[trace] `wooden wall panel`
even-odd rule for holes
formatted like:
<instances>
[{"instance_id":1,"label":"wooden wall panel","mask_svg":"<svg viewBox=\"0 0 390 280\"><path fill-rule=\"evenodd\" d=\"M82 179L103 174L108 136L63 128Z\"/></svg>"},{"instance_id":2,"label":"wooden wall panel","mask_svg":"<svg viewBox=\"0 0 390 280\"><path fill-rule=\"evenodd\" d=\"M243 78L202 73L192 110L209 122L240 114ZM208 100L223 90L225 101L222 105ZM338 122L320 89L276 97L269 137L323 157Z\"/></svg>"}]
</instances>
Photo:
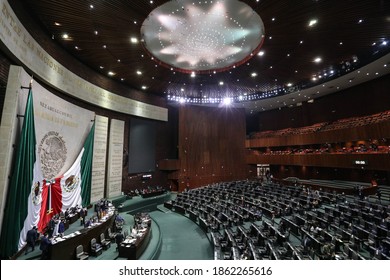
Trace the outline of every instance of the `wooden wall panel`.
<instances>
[{"instance_id":1,"label":"wooden wall panel","mask_svg":"<svg viewBox=\"0 0 390 280\"><path fill-rule=\"evenodd\" d=\"M365 126L343 129L319 132L307 134L283 136L257 139L250 139L246 140L246 148L274 147L283 146L295 146L317 144L346 142L363 140L374 139L390 138L390 121L379 123Z\"/></svg>"},{"instance_id":2,"label":"wooden wall panel","mask_svg":"<svg viewBox=\"0 0 390 280\"><path fill-rule=\"evenodd\" d=\"M285 165L271 165L270 168L271 174L276 178L283 179L289 177L296 177L302 179L309 179L332 180L339 180L357 182L363 182L370 183L374 178L380 186L382 184L388 185L390 181L390 171L383 171L363 169L338 168L326 167L297 166Z\"/></svg>"},{"instance_id":3,"label":"wooden wall panel","mask_svg":"<svg viewBox=\"0 0 390 280\"><path fill-rule=\"evenodd\" d=\"M300 127L322 122L327 122L350 117L361 116L373 114L390 109L390 100L387 89L390 87L390 75L386 75L363 84L358 85L342 91L316 99L314 103L310 103L304 102L302 106L296 107L285 107L269 111L262 112L252 117L250 121L251 125L247 133L257 131L276 130L291 127Z\"/></svg>"},{"instance_id":4,"label":"wooden wall panel","mask_svg":"<svg viewBox=\"0 0 390 280\"><path fill-rule=\"evenodd\" d=\"M191 188L200 186L215 182L235 180L246 178L248 171L246 163L245 138L245 112L243 109L223 108L216 108L186 105L179 108L179 156L181 168L179 174L179 190L189 187Z\"/></svg>"},{"instance_id":5,"label":"wooden wall panel","mask_svg":"<svg viewBox=\"0 0 390 280\"><path fill-rule=\"evenodd\" d=\"M282 165L311 166L341 168L376 170L381 170L386 171L390 170L390 154L362 154L357 153L353 154L318 154L274 155L256 155L252 154L247 156L247 164L259 164ZM354 164L355 160L362 161L366 161L367 165L361 166Z\"/></svg>"}]
</instances>

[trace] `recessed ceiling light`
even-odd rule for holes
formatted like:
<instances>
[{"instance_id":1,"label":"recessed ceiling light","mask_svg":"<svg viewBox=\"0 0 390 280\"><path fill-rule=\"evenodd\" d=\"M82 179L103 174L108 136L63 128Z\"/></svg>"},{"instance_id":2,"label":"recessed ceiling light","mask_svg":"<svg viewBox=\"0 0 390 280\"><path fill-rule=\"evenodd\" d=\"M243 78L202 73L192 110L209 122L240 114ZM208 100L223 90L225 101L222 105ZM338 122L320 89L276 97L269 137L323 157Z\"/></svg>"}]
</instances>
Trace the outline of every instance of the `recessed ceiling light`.
<instances>
[{"instance_id":1,"label":"recessed ceiling light","mask_svg":"<svg viewBox=\"0 0 390 280\"><path fill-rule=\"evenodd\" d=\"M94 8L94 5L90 4L92 5L88 6L92 9Z\"/></svg>"},{"instance_id":2,"label":"recessed ceiling light","mask_svg":"<svg viewBox=\"0 0 390 280\"><path fill-rule=\"evenodd\" d=\"M98 35L98 31L96 29L94 32L95 35Z\"/></svg>"},{"instance_id":3,"label":"recessed ceiling light","mask_svg":"<svg viewBox=\"0 0 390 280\"><path fill-rule=\"evenodd\" d=\"M132 42L130 43L135 43L133 44L138 43L138 39L134 37L131 37L130 41Z\"/></svg>"},{"instance_id":4,"label":"recessed ceiling light","mask_svg":"<svg viewBox=\"0 0 390 280\"><path fill-rule=\"evenodd\" d=\"M66 33L64 33L64 35L63 33L61 37L64 39L69 39L69 35Z\"/></svg>"},{"instance_id":5,"label":"recessed ceiling light","mask_svg":"<svg viewBox=\"0 0 390 280\"><path fill-rule=\"evenodd\" d=\"M100 69L104 69L104 67L103 66L99 66Z\"/></svg>"},{"instance_id":6,"label":"recessed ceiling light","mask_svg":"<svg viewBox=\"0 0 390 280\"><path fill-rule=\"evenodd\" d=\"M191 75L191 77L195 77L196 76L195 72L192 72Z\"/></svg>"},{"instance_id":7,"label":"recessed ceiling light","mask_svg":"<svg viewBox=\"0 0 390 280\"><path fill-rule=\"evenodd\" d=\"M142 75L142 72L138 70L136 71L137 75Z\"/></svg>"},{"instance_id":8,"label":"recessed ceiling light","mask_svg":"<svg viewBox=\"0 0 390 280\"><path fill-rule=\"evenodd\" d=\"M221 81L220 80L219 85L224 85L224 83L225 82Z\"/></svg>"},{"instance_id":9,"label":"recessed ceiling light","mask_svg":"<svg viewBox=\"0 0 390 280\"><path fill-rule=\"evenodd\" d=\"M308 26L311 27L317 24L318 20L317 22L317 19L312 19L311 21L310 19Z\"/></svg>"},{"instance_id":10,"label":"recessed ceiling light","mask_svg":"<svg viewBox=\"0 0 390 280\"><path fill-rule=\"evenodd\" d=\"M143 90L147 89L147 88L144 84L142 87Z\"/></svg>"},{"instance_id":11,"label":"recessed ceiling light","mask_svg":"<svg viewBox=\"0 0 390 280\"><path fill-rule=\"evenodd\" d=\"M316 57L313 61L316 63L320 63L322 60L322 58L320 57Z\"/></svg>"},{"instance_id":12,"label":"recessed ceiling light","mask_svg":"<svg viewBox=\"0 0 390 280\"><path fill-rule=\"evenodd\" d=\"M114 76L116 74L114 72L110 71L108 73L109 76Z\"/></svg>"},{"instance_id":13,"label":"recessed ceiling light","mask_svg":"<svg viewBox=\"0 0 390 280\"><path fill-rule=\"evenodd\" d=\"M288 83L287 86L290 87L294 84L291 83Z\"/></svg>"},{"instance_id":14,"label":"recessed ceiling light","mask_svg":"<svg viewBox=\"0 0 390 280\"><path fill-rule=\"evenodd\" d=\"M59 26L61 26L61 24L57 22L54 22L54 25Z\"/></svg>"},{"instance_id":15,"label":"recessed ceiling light","mask_svg":"<svg viewBox=\"0 0 390 280\"><path fill-rule=\"evenodd\" d=\"M264 51L260 51L258 54L258 56L262 56L266 53Z\"/></svg>"},{"instance_id":16,"label":"recessed ceiling light","mask_svg":"<svg viewBox=\"0 0 390 280\"><path fill-rule=\"evenodd\" d=\"M362 23L364 20L363 19L359 19L358 22L358 24Z\"/></svg>"},{"instance_id":17,"label":"recessed ceiling light","mask_svg":"<svg viewBox=\"0 0 390 280\"><path fill-rule=\"evenodd\" d=\"M257 75L258 74L254 72L252 73L251 74L252 77L256 77Z\"/></svg>"}]
</instances>

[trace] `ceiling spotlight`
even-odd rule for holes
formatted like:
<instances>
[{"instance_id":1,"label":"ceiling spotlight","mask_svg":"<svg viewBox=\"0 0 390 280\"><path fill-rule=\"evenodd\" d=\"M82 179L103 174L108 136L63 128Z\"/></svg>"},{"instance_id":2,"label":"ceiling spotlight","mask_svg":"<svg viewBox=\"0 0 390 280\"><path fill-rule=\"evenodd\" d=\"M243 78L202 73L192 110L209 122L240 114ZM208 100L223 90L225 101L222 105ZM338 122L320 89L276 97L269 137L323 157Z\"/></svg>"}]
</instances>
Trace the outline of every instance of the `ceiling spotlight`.
<instances>
[{"instance_id":1,"label":"ceiling spotlight","mask_svg":"<svg viewBox=\"0 0 390 280\"><path fill-rule=\"evenodd\" d=\"M317 24L317 19L312 19L311 21L310 19L308 26L311 27Z\"/></svg>"},{"instance_id":2,"label":"ceiling spotlight","mask_svg":"<svg viewBox=\"0 0 390 280\"><path fill-rule=\"evenodd\" d=\"M251 74L252 77L256 77L257 75L258 74L254 72L252 73Z\"/></svg>"},{"instance_id":3,"label":"ceiling spotlight","mask_svg":"<svg viewBox=\"0 0 390 280\"><path fill-rule=\"evenodd\" d=\"M142 87L143 90L147 89L147 88L144 84Z\"/></svg>"},{"instance_id":4,"label":"ceiling spotlight","mask_svg":"<svg viewBox=\"0 0 390 280\"><path fill-rule=\"evenodd\" d=\"M191 75L191 77L195 77L196 76L195 72L192 72Z\"/></svg>"},{"instance_id":5,"label":"ceiling spotlight","mask_svg":"<svg viewBox=\"0 0 390 280\"><path fill-rule=\"evenodd\" d=\"M64 33L64 35L63 33L61 37L64 39L69 39L69 35L66 33Z\"/></svg>"},{"instance_id":6,"label":"ceiling spotlight","mask_svg":"<svg viewBox=\"0 0 390 280\"><path fill-rule=\"evenodd\" d=\"M110 71L108 73L109 76L114 76L116 74L114 72Z\"/></svg>"},{"instance_id":7,"label":"ceiling spotlight","mask_svg":"<svg viewBox=\"0 0 390 280\"><path fill-rule=\"evenodd\" d=\"M266 53L264 51L260 51L258 54L258 56L262 56Z\"/></svg>"},{"instance_id":8,"label":"ceiling spotlight","mask_svg":"<svg viewBox=\"0 0 390 280\"><path fill-rule=\"evenodd\" d=\"M142 75L142 72L138 70L136 71L137 75Z\"/></svg>"},{"instance_id":9,"label":"ceiling spotlight","mask_svg":"<svg viewBox=\"0 0 390 280\"><path fill-rule=\"evenodd\" d=\"M322 60L322 58L320 57L316 57L313 61L316 63L320 63Z\"/></svg>"},{"instance_id":10,"label":"ceiling spotlight","mask_svg":"<svg viewBox=\"0 0 390 280\"><path fill-rule=\"evenodd\" d=\"M224 83L225 82L221 81L220 80L219 85L223 86L221 85L224 85Z\"/></svg>"},{"instance_id":11,"label":"ceiling spotlight","mask_svg":"<svg viewBox=\"0 0 390 280\"><path fill-rule=\"evenodd\" d=\"M132 42L130 43L135 43L133 44L138 43L138 39L134 37L131 37L130 41Z\"/></svg>"},{"instance_id":12,"label":"ceiling spotlight","mask_svg":"<svg viewBox=\"0 0 390 280\"><path fill-rule=\"evenodd\" d=\"M294 84L291 83L288 83L287 86L290 87Z\"/></svg>"}]
</instances>

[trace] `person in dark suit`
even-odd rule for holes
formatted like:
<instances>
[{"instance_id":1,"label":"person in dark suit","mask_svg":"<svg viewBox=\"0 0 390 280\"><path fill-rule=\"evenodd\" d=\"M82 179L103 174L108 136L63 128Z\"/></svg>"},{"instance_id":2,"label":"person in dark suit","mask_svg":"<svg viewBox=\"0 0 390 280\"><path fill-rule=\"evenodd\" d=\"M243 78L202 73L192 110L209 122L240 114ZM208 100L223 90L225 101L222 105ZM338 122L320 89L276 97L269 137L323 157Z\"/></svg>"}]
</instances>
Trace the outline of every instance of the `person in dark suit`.
<instances>
[{"instance_id":1,"label":"person in dark suit","mask_svg":"<svg viewBox=\"0 0 390 280\"><path fill-rule=\"evenodd\" d=\"M58 232L59 236L60 236L62 237L64 233L65 229L65 225L64 220L60 220L58 228Z\"/></svg>"},{"instance_id":2,"label":"person in dark suit","mask_svg":"<svg viewBox=\"0 0 390 280\"><path fill-rule=\"evenodd\" d=\"M45 260L49 258L49 247L51 246L51 242L49 238L48 233L45 233L41 240L40 246L40 250L42 251L41 259L45 259Z\"/></svg>"},{"instance_id":3,"label":"person in dark suit","mask_svg":"<svg viewBox=\"0 0 390 280\"><path fill-rule=\"evenodd\" d=\"M116 234L115 239L117 246L116 250L119 250L119 247L122 242L123 242L124 236L122 232L123 231L120 231Z\"/></svg>"},{"instance_id":4,"label":"person in dark suit","mask_svg":"<svg viewBox=\"0 0 390 280\"><path fill-rule=\"evenodd\" d=\"M27 234L26 239L27 243L27 247L25 251L25 254L27 254L30 247L31 247L33 252L35 249L35 245L36 241L38 238L38 234L36 226L32 226L34 227L28 231Z\"/></svg>"},{"instance_id":5,"label":"person in dark suit","mask_svg":"<svg viewBox=\"0 0 390 280\"><path fill-rule=\"evenodd\" d=\"M309 249L311 245L311 240L308 235L305 235L304 239L303 240L303 253L307 254L309 251Z\"/></svg>"},{"instance_id":6,"label":"person in dark suit","mask_svg":"<svg viewBox=\"0 0 390 280\"><path fill-rule=\"evenodd\" d=\"M48 224L48 236L51 238L53 236L56 223L54 217L54 215L50 220Z\"/></svg>"}]
</instances>

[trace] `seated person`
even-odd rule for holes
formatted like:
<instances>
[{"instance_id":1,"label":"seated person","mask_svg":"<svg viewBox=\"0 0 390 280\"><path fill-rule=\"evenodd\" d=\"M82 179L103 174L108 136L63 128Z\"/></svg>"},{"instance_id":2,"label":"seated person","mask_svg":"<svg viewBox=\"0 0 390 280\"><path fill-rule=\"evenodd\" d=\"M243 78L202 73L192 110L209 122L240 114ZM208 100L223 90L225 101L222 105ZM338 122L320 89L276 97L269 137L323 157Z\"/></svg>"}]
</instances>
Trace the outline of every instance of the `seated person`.
<instances>
[{"instance_id":1,"label":"seated person","mask_svg":"<svg viewBox=\"0 0 390 280\"><path fill-rule=\"evenodd\" d=\"M131 236L134 237L136 237L138 232L136 228L134 227L133 227L131 232Z\"/></svg>"},{"instance_id":2,"label":"seated person","mask_svg":"<svg viewBox=\"0 0 390 280\"><path fill-rule=\"evenodd\" d=\"M86 219L88 220L84 223L84 227L87 228L91 226L92 226L93 220L92 216L90 219Z\"/></svg>"}]
</instances>

